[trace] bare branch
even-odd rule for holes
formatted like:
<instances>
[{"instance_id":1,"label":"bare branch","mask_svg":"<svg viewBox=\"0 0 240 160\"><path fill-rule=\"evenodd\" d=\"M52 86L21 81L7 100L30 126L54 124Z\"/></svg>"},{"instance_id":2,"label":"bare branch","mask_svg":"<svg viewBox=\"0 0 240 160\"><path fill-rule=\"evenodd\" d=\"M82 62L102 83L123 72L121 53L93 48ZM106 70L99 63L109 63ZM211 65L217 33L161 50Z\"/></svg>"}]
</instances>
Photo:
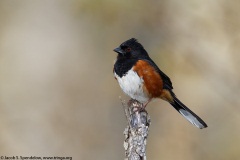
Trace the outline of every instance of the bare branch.
<instances>
[{"instance_id":1,"label":"bare branch","mask_svg":"<svg viewBox=\"0 0 240 160\"><path fill-rule=\"evenodd\" d=\"M149 130L150 122L150 118L147 113L146 110L142 110L140 109L144 106L140 102L131 99L126 105L126 101L121 100L123 105L126 117L128 122L128 126L126 127L124 132L125 138L124 144L125 154L125 160L146 160L146 150L147 138Z\"/></svg>"}]
</instances>

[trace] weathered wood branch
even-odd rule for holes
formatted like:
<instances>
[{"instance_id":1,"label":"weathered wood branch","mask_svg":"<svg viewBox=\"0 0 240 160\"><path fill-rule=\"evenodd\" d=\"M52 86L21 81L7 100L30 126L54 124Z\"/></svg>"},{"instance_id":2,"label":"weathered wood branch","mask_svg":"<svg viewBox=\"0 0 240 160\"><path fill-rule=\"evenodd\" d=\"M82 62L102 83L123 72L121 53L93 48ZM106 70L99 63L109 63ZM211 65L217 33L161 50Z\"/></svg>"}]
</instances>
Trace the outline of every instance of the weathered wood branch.
<instances>
[{"instance_id":1,"label":"weathered wood branch","mask_svg":"<svg viewBox=\"0 0 240 160\"><path fill-rule=\"evenodd\" d=\"M124 142L125 156L125 160L146 160L146 146L150 123L150 118L146 110L142 110L140 109L144 106L140 102L131 99L128 103L122 100L122 103L128 123L128 124L124 131L125 138Z\"/></svg>"}]
</instances>

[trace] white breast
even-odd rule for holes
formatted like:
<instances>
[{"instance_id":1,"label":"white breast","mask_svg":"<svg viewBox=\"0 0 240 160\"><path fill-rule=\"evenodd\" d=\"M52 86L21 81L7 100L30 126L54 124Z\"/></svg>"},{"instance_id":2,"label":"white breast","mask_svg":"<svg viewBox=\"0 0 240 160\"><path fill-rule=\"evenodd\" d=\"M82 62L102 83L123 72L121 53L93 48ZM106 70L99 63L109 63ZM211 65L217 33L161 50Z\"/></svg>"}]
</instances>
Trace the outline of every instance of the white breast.
<instances>
[{"instance_id":1,"label":"white breast","mask_svg":"<svg viewBox=\"0 0 240 160\"><path fill-rule=\"evenodd\" d=\"M124 93L131 97L133 99L137 100L142 103L146 103L149 99L146 94L143 90L143 85L144 81L141 76L140 78L137 73L131 69L131 70L128 71L126 75L121 77L121 79L114 71L114 76L115 76L120 86Z\"/></svg>"}]
</instances>

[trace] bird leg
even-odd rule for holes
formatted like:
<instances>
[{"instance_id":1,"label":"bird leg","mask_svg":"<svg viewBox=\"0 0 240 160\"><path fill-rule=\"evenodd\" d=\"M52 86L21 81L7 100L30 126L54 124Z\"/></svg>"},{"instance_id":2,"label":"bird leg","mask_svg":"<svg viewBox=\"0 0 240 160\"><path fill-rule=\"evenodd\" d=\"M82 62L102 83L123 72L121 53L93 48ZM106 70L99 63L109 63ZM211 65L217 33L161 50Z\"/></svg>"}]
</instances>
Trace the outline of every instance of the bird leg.
<instances>
[{"instance_id":1,"label":"bird leg","mask_svg":"<svg viewBox=\"0 0 240 160\"><path fill-rule=\"evenodd\" d=\"M135 112L133 113L138 112L144 111L147 105L152 99L151 97L146 103L141 103L134 99L130 99L128 102L128 106L132 106L130 105L136 102L138 103L135 105L133 105L135 109L136 108L134 111Z\"/></svg>"},{"instance_id":2,"label":"bird leg","mask_svg":"<svg viewBox=\"0 0 240 160\"><path fill-rule=\"evenodd\" d=\"M151 97L147 102L143 104L143 110L145 110L145 109L148 104L152 99Z\"/></svg>"}]
</instances>

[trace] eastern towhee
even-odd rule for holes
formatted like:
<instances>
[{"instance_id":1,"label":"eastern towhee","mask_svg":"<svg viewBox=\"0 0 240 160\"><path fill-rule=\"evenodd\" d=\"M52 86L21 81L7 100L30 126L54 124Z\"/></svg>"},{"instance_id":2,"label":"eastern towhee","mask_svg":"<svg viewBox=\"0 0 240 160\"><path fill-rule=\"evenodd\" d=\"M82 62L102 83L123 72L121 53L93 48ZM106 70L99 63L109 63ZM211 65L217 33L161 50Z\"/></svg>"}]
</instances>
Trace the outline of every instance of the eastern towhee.
<instances>
[{"instance_id":1,"label":"eastern towhee","mask_svg":"<svg viewBox=\"0 0 240 160\"><path fill-rule=\"evenodd\" d=\"M184 117L191 123L197 127L201 129L207 127L207 124L180 101L176 96L173 91L172 83L170 79L166 74L162 72L149 56L144 48L136 39L132 38L122 43L119 47L113 50L118 53L117 59L114 65L114 75L118 82L123 92L132 98L144 104L144 109L148 103L154 98L160 98L168 102Z\"/></svg>"}]
</instances>

